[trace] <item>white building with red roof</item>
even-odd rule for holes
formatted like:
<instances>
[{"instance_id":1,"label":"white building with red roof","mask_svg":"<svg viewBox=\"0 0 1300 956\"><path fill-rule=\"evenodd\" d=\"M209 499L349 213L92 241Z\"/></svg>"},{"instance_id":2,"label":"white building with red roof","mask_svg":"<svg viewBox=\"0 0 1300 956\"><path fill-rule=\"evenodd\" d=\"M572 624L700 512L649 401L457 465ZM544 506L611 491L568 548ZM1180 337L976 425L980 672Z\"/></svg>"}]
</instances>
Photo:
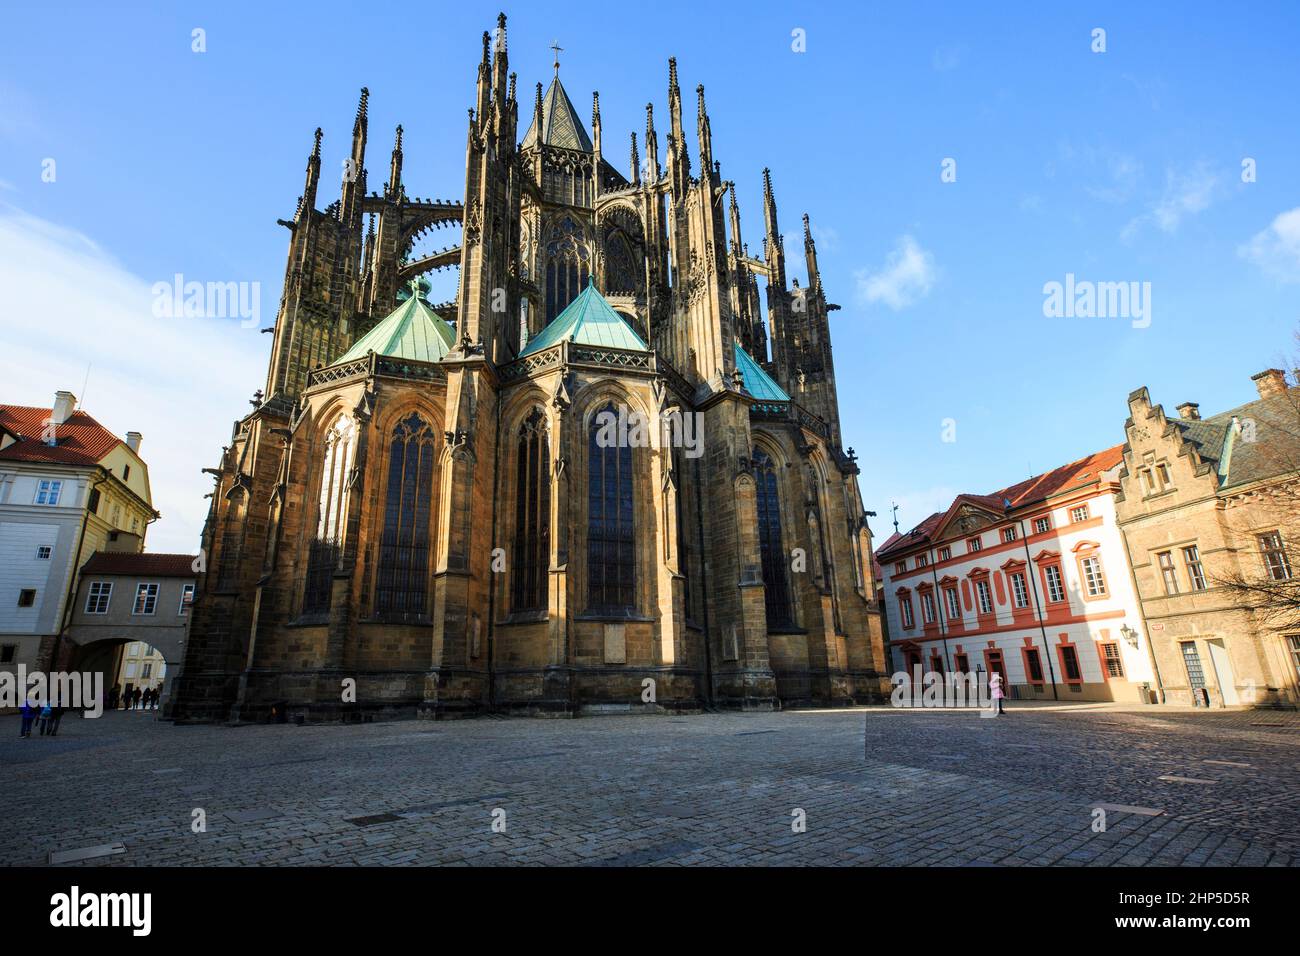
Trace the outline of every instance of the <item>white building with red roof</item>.
<instances>
[{"instance_id":1,"label":"white building with red roof","mask_svg":"<svg viewBox=\"0 0 1300 956\"><path fill-rule=\"evenodd\" d=\"M58 636L66 625L80 567L96 551L141 552L148 524L159 516L152 506L147 466L139 454L141 434L129 431L123 440L78 408L73 394L59 390L51 407L0 405L0 670L13 671L21 664L32 670L62 669L71 658L72 647L59 647Z\"/></svg>"},{"instance_id":2,"label":"white building with red roof","mask_svg":"<svg viewBox=\"0 0 1300 956\"><path fill-rule=\"evenodd\" d=\"M896 671L978 672L984 682L993 671L1001 674L1012 699L1079 701L1150 701L1148 688L1153 680L1149 646L1114 505L1123 448L1118 445L990 494L959 494L945 512L932 514L909 532L893 534L875 553L882 570L892 663Z\"/></svg>"}]
</instances>

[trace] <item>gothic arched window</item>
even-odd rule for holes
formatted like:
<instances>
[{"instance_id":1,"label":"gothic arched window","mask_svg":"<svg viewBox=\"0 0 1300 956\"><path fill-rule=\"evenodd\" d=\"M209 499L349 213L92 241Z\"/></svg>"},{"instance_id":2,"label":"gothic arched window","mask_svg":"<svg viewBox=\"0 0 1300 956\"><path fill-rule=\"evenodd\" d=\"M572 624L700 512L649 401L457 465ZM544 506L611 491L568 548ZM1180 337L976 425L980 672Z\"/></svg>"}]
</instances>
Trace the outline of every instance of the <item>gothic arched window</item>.
<instances>
[{"instance_id":1,"label":"gothic arched window","mask_svg":"<svg viewBox=\"0 0 1300 956\"><path fill-rule=\"evenodd\" d=\"M430 543L430 518L432 498L435 433L431 425L418 414L412 413L396 425L391 437L387 488L384 503L384 522L380 540L375 595L375 610L384 616L421 617L427 613L427 586Z\"/></svg>"},{"instance_id":2,"label":"gothic arched window","mask_svg":"<svg viewBox=\"0 0 1300 956\"><path fill-rule=\"evenodd\" d=\"M309 548L303 611L308 614L329 609L332 578L345 532L347 479L351 466L354 437L353 422L341 414L325 435L319 496L317 528Z\"/></svg>"},{"instance_id":3,"label":"gothic arched window","mask_svg":"<svg viewBox=\"0 0 1300 956\"><path fill-rule=\"evenodd\" d=\"M550 491L550 458L545 416L541 409L536 409L526 418L519 431L517 447L517 475L514 555L511 567L512 583L512 611L544 609L547 605L547 577L549 565Z\"/></svg>"},{"instance_id":4,"label":"gothic arched window","mask_svg":"<svg viewBox=\"0 0 1300 956\"><path fill-rule=\"evenodd\" d=\"M765 587L766 618L769 625L787 625L792 623L791 606L786 569L785 549L783 545L777 471L771 459L763 450L755 449L753 455L757 493L756 497L763 580Z\"/></svg>"},{"instance_id":5,"label":"gothic arched window","mask_svg":"<svg viewBox=\"0 0 1300 956\"><path fill-rule=\"evenodd\" d=\"M607 423L617 419L617 411L612 403L594 416L590 429L588 468L588 604L594 610L626 610L634 607L635 560L634 550L632 452L629 442L610 439Z\"/></svg>"},{"instance_id":6,"label":"gothic arched window","mask_svg":"<svg viewBox=\"0 0 1300 956\"><path fill-rule=\"evenodd\" d=\"M546 270L546 323L550 322L572 302L587 284L589 271L589 256L581 228L567 216L552 228L545 248Z\"/></svg>"},{"instance_id":7,"label":"gothic arched window","mask_svg":"<svg viewBox=\"0 0 1300 956\"><path fill-rule=\"evenodd\" d=\"M607 290L618 293L630 293L635 294L641 285L628 240L620 231L611 235L606 244L605 285Z\"/></svg>"}]
</instances>

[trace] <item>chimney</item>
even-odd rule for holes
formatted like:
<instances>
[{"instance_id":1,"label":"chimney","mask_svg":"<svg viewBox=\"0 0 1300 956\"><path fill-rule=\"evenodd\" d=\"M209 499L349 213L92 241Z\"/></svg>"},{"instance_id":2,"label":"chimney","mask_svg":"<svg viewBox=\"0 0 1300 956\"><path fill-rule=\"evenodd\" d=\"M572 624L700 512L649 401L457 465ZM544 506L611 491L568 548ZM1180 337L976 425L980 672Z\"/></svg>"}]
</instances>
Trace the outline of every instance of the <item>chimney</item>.
<instances>
[{"instance_id":1,"label":"chimney","mask_svg":"<svg viewBox=\"0 0 1300 956\"><path fill-rule=\"evenodd\" d=\"M1252 376L1252 380L1256 383L1260 399L1287 393L1287 388L1285 374L1281 369L1271 368L1256 374Z\"/></svg>"},{"instance_id":2,"label":"chimney","mask_svg":"<svg viewBox=\"0 0 1300 956\"><path fill-rule=\"evenodd\" d=\"M128 431L126 434L126 443L129 449L138 455L142 437L141 433L134 431Z\"/></svg>"},{"instance_id":3,"label":"chimney","mask_svg":"<svg viewBox=\"0 0 1300 956\"><path fill-rule=\"evenodd\" d=\"M1199 412L1199 404L1192 402L1186 402L1176 406L1180 418L1184 420L1197 421L1201 419Z\"/></svg>"},{"instance_id":4,"label":"chimney","mask_svg":"<svg viewBox=\"0 0 1300 956\"><path fill-rule=\"evenodd\" d=\"M56 426L64 424L72 414L76 404L76 398L71 392L61 390L56 392L51 415L51 423Z\"/></svg>"}]
</instances>

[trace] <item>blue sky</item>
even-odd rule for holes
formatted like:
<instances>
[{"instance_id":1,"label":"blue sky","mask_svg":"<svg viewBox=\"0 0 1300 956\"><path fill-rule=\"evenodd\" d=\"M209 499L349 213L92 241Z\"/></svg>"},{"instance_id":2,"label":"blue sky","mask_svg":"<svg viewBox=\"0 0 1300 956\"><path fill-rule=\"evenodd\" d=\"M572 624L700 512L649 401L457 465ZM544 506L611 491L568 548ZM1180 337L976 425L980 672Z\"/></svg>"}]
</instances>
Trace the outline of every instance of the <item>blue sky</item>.
<instances>
[{"instance_id":1,"label":"blue sky","mask_svg":"<svg viewBox=\"0 0 1300 956\"><path fill-rule=\"evenodd\" d=\"M530 4L508 8L510 57L526 105L537 80L550 81L551 41L559 39L564 84L584 118L599 89L607 154L620 166L651 99L665 129L667 56L677 56L689 130L694 130L694 86L704 83L722 175L736 181L750 251L761 248L761 168L771 166L789 258L801 277L800 213L811 214L828 296L843 307L831 319L845 440L859 451L863 495L882 541L892 499L908 527L962 490L986 492L1123 440L1127 393L1143 384L1169 409L1187 399L1214 413L1252 398L1251 374L1293 355L1300 273L1300 136L1294 115L1300 11L1293 3L1067 4L748 4ZM9 5L0 50L0 402L47 405L57 387L79 391L90 363L86 408L116 432L141 429L163 520L149 535L153 550L193 550L210 488L198 469L213 463L247 397L263 384L269 339L235 320L154 318L147 289L179 272L198 281L260 281L262 324L273 321L289 234L274 220L292 216L314 127L325 128L322 205L334 198L360 86L371 88L369 178L380 187L396 123L405 125L405 181L411 194L455 199L462 192L465 127L483 30L493 26L499 5L316 3L296 11L277 4L68 4L59 15L36 5ZM1086 281L1151 283L1151 326L1136 329L1128 319L1045 318L1043 286L1070 273ZM206 30L206 53L191 52L192 29ZM1242 159L1255 159L1258 180L1242 183ZM956 160L956 182L941 182L941 163ZM1106 52L1092 53L1094 28L1105 29ZM956 442L942 441L944 419L956 421ZM793 30L805 31L806 52L792 51ZM57 177L42 182L43 161L53 158Z\"/></svg>"}]
</instances>

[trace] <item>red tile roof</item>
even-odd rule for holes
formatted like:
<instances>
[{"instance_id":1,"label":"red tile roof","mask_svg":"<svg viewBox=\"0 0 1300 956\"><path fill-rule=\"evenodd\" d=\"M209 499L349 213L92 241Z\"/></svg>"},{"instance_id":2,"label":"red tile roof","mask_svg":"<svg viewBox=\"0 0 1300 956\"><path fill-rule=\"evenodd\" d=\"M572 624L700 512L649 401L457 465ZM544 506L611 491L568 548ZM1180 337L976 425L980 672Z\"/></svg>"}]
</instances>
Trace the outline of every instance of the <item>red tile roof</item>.
<instances>
[{"instance_id":1,"label":"red tile roof","mask_svg":"<svg viewBox=\"0 0 1300 956\"><path fill-rule=\"evenodd\" d=\"M94 465L123 442L84 411L76 411L55 430L57 445L47 445L42 439L45 423L52 414L52 409L11 405L0 405L0 427L19 437L18 441L0 450L0 460L59 463L77 465Z\"/></svg>"},{"instance_id":2,"label":"red tile roof","mask_svg":"<svg viewBox=\"0 0 1300 956\"><path fill-rule=\"evenodd\" d=\"M1065 491L1095 483L1099 480L1101 473L1112 469L1122 461L1124 445L1120 444L1059 467L987 495L964 494L953 500L968 500L1002 514L1005 508L1005 501L1009 499L1013 508L1043 501ZM951 504L946 511L932 514L907 533L893 533L876 551L876 556L887 555L893 548L927 542L953 508Z\"/></svg>"},{"instance_id":3,"label":"red tile roof","mask_svg":"<svg viewBox=\"0 0 1300 956\"><path fill-rule=\"evenodd\" d=\"M146 577L175 577L196 578L198 574L192 569L198 555L183 554L110 552L98 551L93 554L82 567L82 574L123 575Z\"/></svg>"}]
</instances>

